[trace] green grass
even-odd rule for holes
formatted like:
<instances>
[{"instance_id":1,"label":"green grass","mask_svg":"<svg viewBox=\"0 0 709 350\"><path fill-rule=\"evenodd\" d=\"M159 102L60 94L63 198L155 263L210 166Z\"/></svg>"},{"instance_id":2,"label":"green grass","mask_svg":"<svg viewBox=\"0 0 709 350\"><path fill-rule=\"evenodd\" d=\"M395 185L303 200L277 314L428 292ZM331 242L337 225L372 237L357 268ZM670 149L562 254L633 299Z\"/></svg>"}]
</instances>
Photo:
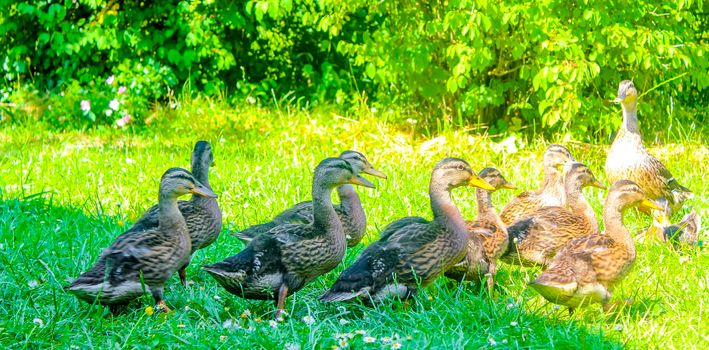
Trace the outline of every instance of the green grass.
<instances>
[{"instance_id":1,"label":"green grass","mask_svg":"<svg viewBox=\"0 0 709 350\"><path fill-rule=\"evenodd\" d=\"M363 248L362 244L347 252L346 262L287 300L288 318L273 328L269 324L273 303L243 300L228 293L198 268L236 253L243 247L225 231L263 222L294 203L309 198L312 170L319 160L350 148L363 151L374 165L390 176L374 190L359 189L368 219L368 241L374 240L386 224L405 215L431 216L427 196L427 182L434 163L445 156L463 157L477 170L493 165L522 190L536 187L540 179L540 160L545 144L534 140L513 153L491 138L445 129L431 139L412 132L409 126L388 125L367 114L346 119L331 112L272 111L253 108L229 109L203 100L159 119L148 129L53 132L37 122L2 126L0 139L0 345L12 348L60 347L141 348L188 346L210 348L283 348L285 344L297 344L302 349L336 347L343 333L349 347L390 348L395 341L407 348L647 348L709 348L706 317L709 262L706 252L695 250L678 253L658 243L639 243L635 268L615 293L614 300L634 299L633 305L604 315L596 305L569 316L564 309L555 308L524 285L540 271L501 265L496 296L492 299L473 285L461 285L441 279L418 295L406 310L398 301L370 309L356 303L323 305L316 300ZM103 249L157 199L158 179L169 166L189 166L189 154L196 139L210 140L217 160L210 178L223 210L225 230L215 244L195 254L187 278L195 283L184 290L175 277L168 282L165 300L177 311L169 316L148 316L143 309L153 303L149 296L138 300L127 313L114 316L101 308L82 303L61 288L92 264ZM697 197L686 206L698 210L705 223L709 222L706 167L709 151L701 139L687 139L651 148L684 184L694 190ZM577 158L587 163L600 179L607 146L565 142ZM453 195L464 216L474 217L474 190L458 189ZM630 212L625 222L633 232L647 226L651 219ZM595 188L585 192L599 214L604 193ZM496 193L494 200L500 209L516 192ZM363 343L366 335L376 338L375 343ZM308 315L316 321L310 325L302 320ZM250 317L240 317L248 309Z\"/></svg>"}]
</instances>

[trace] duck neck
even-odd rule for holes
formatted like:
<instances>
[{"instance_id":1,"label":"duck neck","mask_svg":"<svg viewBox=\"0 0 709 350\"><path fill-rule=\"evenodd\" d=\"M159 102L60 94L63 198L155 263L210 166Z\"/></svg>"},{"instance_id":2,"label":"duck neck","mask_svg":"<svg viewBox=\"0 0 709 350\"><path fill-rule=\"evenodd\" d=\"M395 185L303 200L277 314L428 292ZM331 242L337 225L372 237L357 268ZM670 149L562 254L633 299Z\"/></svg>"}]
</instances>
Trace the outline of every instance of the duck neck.
<instances>
[{"instance_id":1,"label":"duck neck","mask_svg":"<svg viewBox=\"0 0 709 350\"><path fill-rule=\"evenodd\" d=\"M344 242L344 234L342 231L342 226L332 205L331 195L332 189L314 182L312 192L313 214L313 225L317 230L317 232L332 235Z\"/></svg>"},{"instance_id":2,"label":"duck neck","mask_svg":"<svg viewBox=\"0 0 709 350\"><path fill-rule=\"evenodd\" d=\"M605 234L612 238L616 242L625 246L630 250L634 256L635 253L635 249L633 240L629 232L623 223L623 216L621 206L613 201L607 201L604 207L604 222L606 227Z\"/></svg>"},{"instance_id":3,"label":"duck neck","mask_svg":"<svg viewBox=\"0 0 709 350\"><path fill-rule=\"evenodd\" d=\"M565 193L563 181L563 177L561 175L558 170L553 167L546 167L540 193L547 194L553 198L557 198L561 201L557 205L563 205L565 202Z\"/></svg>"},{"instance_id":4,"label":"duck neck","mask_svg":"<svg viewBox=\"0 0 709 350\"><path fill-rule=\"evenodd\" d=\"M622 104L623 116L623 123L622 127L623 131L628 132L634 134L640 135L640 132L638 124L637 113L637 104L634 102L626 104Z\"/></svg>"},{"instance_id":5,"label":"duck neck","mask_svg":"<svg viewBox=\"0 0 709 350\"><path fill-rule=\"evenodd\" d=\"M162 194L161 192L159 199L159 226L162 228L166 228L187 227L184 218L177 205L177 197L170 194ZM184 230L176 230L179 232L187 232Z\"/></svg>"},{"instance_id":6,"label":"duck neck","mask_svg":"<svg viewBox=\"0 0 709 350\"><path fill-rule=\"evenodd\" d=\"M480 188L476 188L477 210L477 216L478 220L489 217L491 214L495 214L494 209L491 202L491 192Z\"/></svg>"},{"instance_id":7,"label":"duck neck","mask_svg":"<svg viewBox=\"0 0 709 350\"><path fill-rule=\"evenodd\" d=\"M447 228L447 231L467 238L467 230L465 222L460 212L454 204L450 195L450 191L446 185L432 181L429 187L429 193L431 202L431 206L434 216L434 221L443 227Z\"/></svg>"},{"instance_id":8,"label":"duck neck","mask_svg":"<svg viewBox=\"0 0 709 350\"><path fill-rule=\"evenodd\" d=\"M347 214L348 213L354 223L359 226L361 223L362 229L365 225L365 215L361 203L360 199L353 185L349 184L338 186L337 190L340 200L340 204Z\"/></svg>"},{"instance_id":9,"label":"duck neck","mask_svg":"<svg viewBox=\"0 0 709 350\"><path fill-rule=\"evenodd\" d=\"M594 211L583 194L581 186L575 183L567 182L565 186L566 203L571 212L580 217L584 218L590 226L593 234L598 232L598 222Z\"/></svg>"}]
</instances>

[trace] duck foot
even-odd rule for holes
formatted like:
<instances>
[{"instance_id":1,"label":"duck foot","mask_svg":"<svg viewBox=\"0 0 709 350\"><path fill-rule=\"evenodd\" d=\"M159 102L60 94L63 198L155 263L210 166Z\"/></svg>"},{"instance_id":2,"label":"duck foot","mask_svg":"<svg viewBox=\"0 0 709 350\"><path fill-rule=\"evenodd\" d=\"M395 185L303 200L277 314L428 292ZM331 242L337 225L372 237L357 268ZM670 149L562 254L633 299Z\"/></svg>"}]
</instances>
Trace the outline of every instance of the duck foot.
<instances>
[{"instance_id":1,"label":"duck foot","mask_svg":"<svg viewBox=\"0 0 709 350\"><path fill-rule=\"evenodd\" d=\"M178 273L180 280L181 283L184 288L187 288L186 271L186 266L178 270Z\"/></svg>"},{"instance_id":2,"label":"duck foot","mask_svg":"<svg viewBox=\"0 0 709 350\"><path fill-rule=\"evenodd\" d=\"M163 313L168 314L172 313L173 311L169 308L164 300L160 300L156 305L156 310Z\"/></svg>"}]
</instances>

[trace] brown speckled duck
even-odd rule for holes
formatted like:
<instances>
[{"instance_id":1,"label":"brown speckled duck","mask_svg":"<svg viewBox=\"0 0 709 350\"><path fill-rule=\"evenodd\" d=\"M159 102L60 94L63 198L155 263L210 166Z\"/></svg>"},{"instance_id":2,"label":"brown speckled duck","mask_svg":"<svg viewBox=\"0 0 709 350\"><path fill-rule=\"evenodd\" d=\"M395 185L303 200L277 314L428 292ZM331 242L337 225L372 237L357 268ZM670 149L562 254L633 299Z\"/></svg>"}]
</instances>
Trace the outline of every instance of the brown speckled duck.
<instances>
[{"instance_id":1,"label":"brown speckled duck","mask_svg":"<svg viewBox=\"0 0 709 350\"><path fill-rule=\"evenodd\" d=\"M491 202L491 196L492 192L481 188L476 188L477 204L477 217L475 221L468 221L467 226L469 237L467 252L463 260L445 272L446 277L457 280L479 281L483 275L487 275L487 285L490 292L492 292L496 272L497 260L506 250L508 246L508 232L506 227L495 210ZM502 189L515 189L513 185L507 181L496 168L485 168L477 175L497 190Z\"/></svg>"},{"instance_id":2,"label":"brown speckled duck","mask_svg":"<svg viewBox=\"0 0 709 350\"><path fill-rule=\"evenodd\" d=\"M598 232L598 225L595 213L583 195L582 188L592 186L604 189L604 185L600 184L588 167L580 163L572 163L568 168L565 183L565 188L567 207L546 207L539 209L511 226L507 228L510 237L508 249L500 259L506 263L527 266L546 266L564 244L574 238L583 236Z\"/></svg>"},{"instance_id":3,"label":"brown speckled duck","mask_svg":"<svg viewBox=\"0 0 709 350\"><path fill-rule=\"evenodd\" d=\"M564 178L563 167L568 164L575 161L574 158L566 147L556 144L550 144L546 150L543 157L544 169L544 176L542 185L540 189L535 191L527 191L522 193L510 202L502 211L500 215L503 222L508 226L525 217L540 208L550 206L562 206L565 204L564 195Z\"/></svg>"},{"instance_id":4,"label":"brown speckled duck","mask_svg":"<svg viewBox=\"0 0 709 350\"><path fill-rule=\"evenodd\" d=\"M221 212L216 198L198 195L193 195L189 201L178 201L178 207L186 222L191 241L191 254L212 244L219 236L222 226ZM192 173L195 179L211 192L212 188L209 183L209 168L213 165L214 161L210 144L205 141L197 141L191 156ZM127 232L144 231L158 226L159 220L159 206L157 205L149 209ZM179 277L183 286L187 286L186 275L186 269L189 262L178 270Z\"/></svg>"},{"instance_id":5,"label":"brown speckled duck","mask_svg":"<svg viewBox=\"0 0 709 350\"><path fill-rule=\"evenodd\" d=\"M333 189L344 184L354 184L374 188L373 184L356 174L348 162L338 158L327 158L316 167L312 186L313 222L305 224L280 224L258 235L238 254L215 264L202 267L230 293L246 299L277 300L276 318L279 318L284 309L286 297L302 288L317 277L330 271L342 261L346 248L346 241L343 227L332 204L331 193Z\"/></svg>"},{"instance_id":6,"label":"brown speckled duck","mask_svg":"<svg viewBox=\"0 0 709 350\"><path fill-rule=\"evenodd\" d=\"M359 197L353 185L345 184L337 188L337 192L340 199L340 204L334 206L345 231L348 248L357 245L362 239L366 230L366 217ZM233 235L248 244L256 236L271 229L276 226L287 223L300 223L305 224L313 222L313 205L311 200L299 203L278 215L270 222L249 227ZM349 150L342 153L339 157L349 163L357 175L363 173L386 179L386 175L373 167L363 154Z\"/></svg>"},{"instance_id":7,"label":"brown speckled duck","mask_svg":"<svg viewBox=\"0 0 709 350\"><path fill-rule=\"evenodd\" d=\"M355 263L343 272L335 283L320 299L326 302L343 301L361 297L368 301L376 301L391 297L407 298L415 293L419 286L425 287L432 282L435 278L461 260L465 256L468 239L468 233L465 222L451 198L451 189L465 185L471 185L490 190L495 188L478 177L464 160L454 158L446 158L438 163L433 170L429 186L429 192L434 218L432 222L419 217L408 217L393 222L384 229L379 240L369 245L361 254Z\"/></svg>"},{"instance_id":8,"label":"brown speckled duck","mask_svg":"<svg viewBox=\"0 0 709 350\"><path fill-rule=\"evenodd\" d=\"M568 306L570 314L577 307L596 302L607 306L614 288L632 268L636 254L633 240L623 223L623 212L628 208L639 205L651 209L660 209L659 205L648 198L637 184L627 180L622 180L613 184L604 203L604 218L606 229L605 234L594 234L574 239L563 246L548 268L529 284L548 301L558 304Z\"/></svg>"},{"instance_id":9,"label":"brown speckled duck","mask_svg":"<svg viewBox=\"0 0 709 350\"><path fill-rule=\"evenodd\" d=\"M678 182L664 165L644 148L637 119L637 91L632 81L624 80L619 85L618 95L615 102L621 102L623 113L623 121L609 152L605 166L606 176L609 182L613 183L620 180L625 179L635 182L651 199L666 198L674 211L678 210L684 201L693 197L692 192Z\"/></svg>"},{"instance_id":10,"label":"brown speckled duck","mask_svg":"<svg viewBox=\"0 0 709 350\"><path fill-rule=\"evenodd\" d=\"M146 288L150 290L156 302L158 309L169 311L163 297L163 286L167 279L190 260L191 244L186 222L178 208L177 198L188 193L212 198L216 197L212 191L198 182L188 171L178 168L170 168L162 177L160 185L158 218L159 224L155 227L120 235L108 248L104 249L100 259L92 268L75 279L66 289L83 301L110 306L114 311L117 306L125 304L143 294Z\"/></svg>"}]
</instances>

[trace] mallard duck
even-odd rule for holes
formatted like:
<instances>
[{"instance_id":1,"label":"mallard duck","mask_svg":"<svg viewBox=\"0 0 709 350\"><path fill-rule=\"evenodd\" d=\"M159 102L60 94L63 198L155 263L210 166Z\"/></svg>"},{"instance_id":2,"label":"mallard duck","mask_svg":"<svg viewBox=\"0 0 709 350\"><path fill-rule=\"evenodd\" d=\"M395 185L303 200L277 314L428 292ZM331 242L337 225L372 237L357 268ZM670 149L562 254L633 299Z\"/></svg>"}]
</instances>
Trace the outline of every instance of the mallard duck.
<instances>
[{"instance_id":1,"label":"mallard duck","mask_svg":"<svg viewBox=\"0 0 709 350\"><path fill-rule=\"evenodd\" d=\"M491 202L491 191L476 187L477 207L477 217L475 221L467 221L467 226L469 238L466 256L463 260L445 272L446 277L459 281L463 280L478 281L482 275L487 275L487 284L490 292L494 284L493 278L496 273L497 260L508 247L508 232L506 227L495 210ZM515 189L513 185L507 181L496 168L485 168L477 175L496 189Z\"/></svg>"},{"instance_id":2,"label":"mallard duck","mask_svg":"<svg viewBox=\"0 0 709 350\"><path fill-rule=\"evenodd\" d=\"M207 197L216 198L215 194L208 188L200 183L186 170L179 168L171 168L163 174L160 185L159 198L158 226L120 235L108 248L104 249L99 260L92 268L75 279L65 290L90 303L96 302L113 308L119 305L125 304L143 294L146 287L151 291L159 310L169 311L163 297L163 286L169 277L190 260L191 244L186 222L178 208L177 198L188 193Z\"/></svg>"},{"instance_id":3,"label":"mallard duck","mask_svg":"<svg viewBox=\"0 0 709 350\"><path fill-rule=\"evenodd\" d=\"M686 215L676 224L672 224L670 220L672 211L666 198L660 198L655 200L662 209L653 211L653 224L652 228L656 236L664 242L670 242L673 246L678 247L682 244L687 245L696 245L698 241L699 230L701 223L699 215L694 210Z\"/></svg>"},{"instance_id":4,"label":"mallard duck","mask_svg":"<svg viewBox=\"0 0 709 350\"><path fill-rule=\"evenodd\" d=\"M366 230L366 217L359 197L351 183L337 187L340 204L334 206L345 231L348 247L352 247L358 244L363 237ZM287 223L300 223L305 224L313 222L313 205L311 200L299 203L278 215L270 222L249 227L233 235L247 244L257 235L279 225ZM342 153L339 158L348 162L356 174L363 173L386 179L386 175L373 167L367 159L359 152L349 150Z\"/></svg>"},{"instance_id":5,"label":"mallard duck","mask_svg":"<svg viewBox=\"0 0 709 350\"><path fill-rule=\"evenodd\" d=\"M191 255L197 251L210 245L217 239L221 231L222 225L221 212L216 198L198 195L193 195L189 201L178 201L178 207L186 222L191 241ZM212 190L209 181L209 169L214 162L210 144L205 141L197 141L191 156L192 173L195 179L207 189ZM146 212L133 226L128 232L136 231L140 232L158 226L159 220L159 206L155 205ZM187 287L186 272L188 263L177 271L182 285Z\"/></svg>"},{"instance_id":6,"label":"mallard duck","mask_svg":"<svg viewBox=\"0 0 709 350\"><path fill-rule=\"evenodd\" d=\"M612 183L624 179L630 180L638 184L652 200L663 197L667 199L673 211L677 210L681 207L682 203L693 196L691 191L678 183L666 167L656 158L646 151L643 145L637 118L637 91L631 80L625 80L620 83L617 97L615 101L621 103L623 112L623 122L610 149L605 165L605 170L608 181Z\"/></svg>"},{"instance_id":7,"label":"mallard duck","mask_svg":"<svg viewBox=\"0 0 709 350\"><path fill-rule=\"evenodd\" d=\"M502 211L500 215L503 222L508 226L525 217L540 208L550 206L563 206L565 202L564 199L564 182L563 166L575 161L574 158L566 147L556 144L550 144L546 150L543 157L544 169L544 176L542 185L540 189L535 191L527 191L522 193L510 202Z\"/></svg>"},{"instance_id":8,"label":"mallard duck","mask_svg":"<svg viewBox=\"0 0 709 350\"><path fill-rule=\"evenodd\" d=\"M220 262L202 267L229 292L246 299L277 300L276 318L279 318L284 309L285 298L303 287L317 277L331 270L341 262L346 249L346 241L343 227L332 205L331 193L334 188L349 183L374 188L373 184L356 174L348 162L338 158L327 158L316 167L312 186L313 222L305 224L280 224L258 235L239 253Z\"/></svg>"},{"instance_id":9,"label":"mallard duck","mask_svg":"<svg viewBox=\"0 0 709 350\"><path fill-rule=\"evenodd\" d=\"M574 308L590 303L597 302L607 305L614 287L630 270L634 262L636 253L633 240L623 224L623 212L628 208L639 205L648 209L660 209L659 205L648 198L636 183L626 180L622 180L613 184L604 203L604 218L606 230L604 234L594 234L577 238L565 244L554 258L548 269L540 274L534 281L530 282L530 286L549 301L558 304L568 306L571 313Z\"/></svg>"},{"instance_id":10,"label":"mallard duck","mask_svg":"<svg viewBox=\"0 0 709 350\"><path fill-rule=\"evenodd\" d=\"M451 199L451 190L462 185L471 185L494 191L494 188L476 175L466 161L455 158L446 158L438 163L433 170L429 186L431 206L434 216L433 221L428 221L420 217L408 217L395 221L385 228L379 240L372 243L363 251L355 263L343 272L335 283L320 299L326 302L343 301L361 297L374 301L392 297L406 298L414 294L419 286L425 287L432 282L435 278L461 260L465 256L468 239L468 232L463 218Z\"/></svg>"},{"instance_id":11,"label":"mallard duck","mask_svg":"<svg viewBox=\"0 0 709 350\"><path fill-rule=\"evenodd\" d=\"M582 191L583 187L592 186L605 189L598 181L588 167L580 163L573 163L568 168L565 183L566 208L557 206L541 208L507 228L509 235L509 246L500 259L506 263L527 266L541 265L546 266L564 244L574 238L598 232L598 225L595 213L584 197Z\"/></svg>"}]
</instances>

